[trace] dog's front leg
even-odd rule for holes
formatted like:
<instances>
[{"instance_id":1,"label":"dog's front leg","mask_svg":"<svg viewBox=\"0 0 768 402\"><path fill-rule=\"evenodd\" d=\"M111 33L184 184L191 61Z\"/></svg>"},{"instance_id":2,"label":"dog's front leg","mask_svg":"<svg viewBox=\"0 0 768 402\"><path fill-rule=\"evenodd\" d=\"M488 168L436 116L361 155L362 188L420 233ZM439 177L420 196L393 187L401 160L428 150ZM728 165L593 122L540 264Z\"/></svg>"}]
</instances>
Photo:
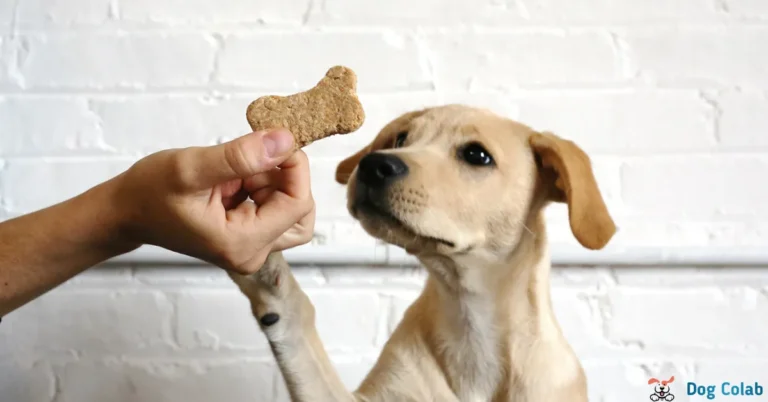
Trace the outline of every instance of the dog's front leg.
<instances>
[{"instance_id":1,"label":"dog's front leg","mask_svg":"<svg viewBox=\"0 0 768 402\"><path fill-rule=\"evenodd\" d=\"M316 331L314 307L295 279L281 253L271 253L262 268L254 275L244 276L230 273L230 276L244 294L249 298L253 314L267 338L284 378L292 400L296 402L311 401L323 402L352 401L356 399L347 391L331 363Z\"/></svg>"}]
</instances>

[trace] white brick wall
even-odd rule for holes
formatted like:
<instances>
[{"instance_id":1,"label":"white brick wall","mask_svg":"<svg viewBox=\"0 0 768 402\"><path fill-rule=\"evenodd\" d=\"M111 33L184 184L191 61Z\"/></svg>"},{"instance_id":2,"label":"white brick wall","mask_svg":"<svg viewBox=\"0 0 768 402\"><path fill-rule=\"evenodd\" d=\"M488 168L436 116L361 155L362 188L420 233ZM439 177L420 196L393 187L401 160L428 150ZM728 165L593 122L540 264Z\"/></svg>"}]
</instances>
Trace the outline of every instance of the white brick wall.
<instances>
[{"instance_id":1,"label":"white brick wall","mask_svg":"<svg viewBox=\"0 0 768 402\"><path fill-rule=\"evenodd\" d=\"M45 207L114 175L142 156L162 148L213 144L247 132L244 111L250 100L267 93L290 93L313 85L330 65L345 64L357 70L368 119L361 132L309 146L318 211L317 240L301 249L318 258L345 249L353 266L296 267L297 275L317 306L319 330L346 383L352 388L367 371L386 337L419 290L425 273L402 264L401 252L378 245L350 220L343 205L345 191L332 180L336 162L363 146L385 122L405 110L455 101L481 106L576 140L593 156L596 175L621 230L605 254L573 254L564 207L551 208L549 222L555 257L565 265L555 269L553 300L564 329L588 371L593 402L620 402L648 398L647 376L678 376L677 400L687 401L683 381L768 381L768 186L768 55L768 2L760 0L391 0L216 0L0 0L0 219ZM0 325L0 402L181 401L284 401L287 397L276 368L244 300L220 272L210 267L138 265L127 260L90 271L6 318ZM753 267L726 266L748 245ZM648 267L648 256L675 256L679 264ZM361 260L391 263L387 268L364 267Z\"/></svg>"}]
</instances>

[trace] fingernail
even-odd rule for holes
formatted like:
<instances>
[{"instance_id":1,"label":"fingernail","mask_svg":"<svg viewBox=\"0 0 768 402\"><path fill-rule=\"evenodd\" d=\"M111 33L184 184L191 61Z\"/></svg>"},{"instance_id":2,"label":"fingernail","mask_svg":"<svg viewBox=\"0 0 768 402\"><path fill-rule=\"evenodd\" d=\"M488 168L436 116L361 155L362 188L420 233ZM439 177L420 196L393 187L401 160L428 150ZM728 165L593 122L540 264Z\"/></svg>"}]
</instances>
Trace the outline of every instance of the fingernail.
<instances>
[{"instance_id":1,"label":"fingernail","mask_svg":"<svg viewBox=\"0 0 768 402\"><path fill-rule=\"evenodd\" d=\"M263 136L263 143L268 157L276 157L281 156L293 150L294 141L293 136L289 131L282 129L268 132Z\"/></svg>"}]
</instances>

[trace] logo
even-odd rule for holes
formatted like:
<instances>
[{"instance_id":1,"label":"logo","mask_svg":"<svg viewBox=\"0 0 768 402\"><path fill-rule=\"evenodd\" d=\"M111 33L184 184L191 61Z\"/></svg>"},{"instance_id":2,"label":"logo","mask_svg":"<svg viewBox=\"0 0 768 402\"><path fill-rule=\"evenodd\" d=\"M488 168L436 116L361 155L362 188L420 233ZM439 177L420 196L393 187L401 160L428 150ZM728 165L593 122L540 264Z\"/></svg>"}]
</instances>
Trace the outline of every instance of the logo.
<instances>
[{"instance_id":1,"label":"logo","mask_svg":"<svg viewBox=\"0 0 768 402\"><path fill-rule=\"evenodd\" d=\"M655 402L662 401L673 401L675 397L671 392L670 394L670 388L669 384L674 381L674 375L667 380L661 381L655 378L649 379L648 384L656 384L653 389L653 392L650 396L650 400Z\"/></svg>"},{"instance_id":2,"label":"logo","mask_svg":"<svg viewBox=\"0 0 768 402\"><path fill-rule=\"evenodd\" d=\"M736 397L735 400L745 400L741 397L759 397L763 395L763 385L757 382L751 383L740 382L737 384L726 381L720 384L720 388L713 385L701 385L691 382L687 382L687 395L705 396L707 400L714 400L717 396L718 389L724 398Z\"/></svg>"},{"instance_id":3,"label":"logo","mask_svg":"<svg viewBox=\"0 0 768 402\"><path fill-rule=\"evenodd\" d=\"M743 381L737 382L724 381L718 385L713 384L705 385L689 382L685 383L686 387L685 391L688 396L703 397L695 400L711 400L720 399L719 396L726 400L763 400L765 386L756 381L752 382L747 382ZM660 380L656 378L650 378L647 385L653 385L653 392L649 397L652 402L667 402L675 400L675 395L671 392L670 385L675 381L675 377L671 376L668 380Z\"/></svg>"}]
</instances>

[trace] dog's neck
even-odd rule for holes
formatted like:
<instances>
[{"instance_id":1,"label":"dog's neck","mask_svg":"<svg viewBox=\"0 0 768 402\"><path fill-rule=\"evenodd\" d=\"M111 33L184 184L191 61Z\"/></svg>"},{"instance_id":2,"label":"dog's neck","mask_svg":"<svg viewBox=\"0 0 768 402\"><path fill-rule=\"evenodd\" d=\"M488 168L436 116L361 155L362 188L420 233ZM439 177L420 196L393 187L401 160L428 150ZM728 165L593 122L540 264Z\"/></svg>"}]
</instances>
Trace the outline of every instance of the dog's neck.
<instances>
[{"instance_id":1,"label":"dog's neck","mask_svg":"<svg viewBox=\"0 0 768 402\"><path fill-rule=\"evenodd\" d=\"M505 258L479 266L476 258L471 267L461 257L419 256L430 274L424 292L429 296L432 318L425 329L435 348L434 352L453 389L460 393L461 400L487 400L507 387L511 378L503 373L515 375L516 369L510 366L510 356L524 360L527 346L535 342L546 342L549 338L562 336L551 307L549 283L550 264L544 222L541 212L528 219L527 228L514 250Z\"/></svg>"},{"instance_id":2,"label":"dog's neck","mask_svg":"<svg viewBox=\"0 0 768 402\"><path fill-rule=\"evenodd\" d=\"M445 319L458 324L465 320L471 320L469 309L471 305L486 305L496 326L501 325L510 326L513 331L521 330L524 325L527 333L536 334L549 329L551 308L549 279L551 265L547 244L546 231L543 216L539 213L529 219L517 245L506 257L481 263L479 258L450 257L433 255L418 256L430 274L424 291L434 292L434 299L439 301ZM532 318L538 319L532 322Z\"/></svg>"}]
</instances>

